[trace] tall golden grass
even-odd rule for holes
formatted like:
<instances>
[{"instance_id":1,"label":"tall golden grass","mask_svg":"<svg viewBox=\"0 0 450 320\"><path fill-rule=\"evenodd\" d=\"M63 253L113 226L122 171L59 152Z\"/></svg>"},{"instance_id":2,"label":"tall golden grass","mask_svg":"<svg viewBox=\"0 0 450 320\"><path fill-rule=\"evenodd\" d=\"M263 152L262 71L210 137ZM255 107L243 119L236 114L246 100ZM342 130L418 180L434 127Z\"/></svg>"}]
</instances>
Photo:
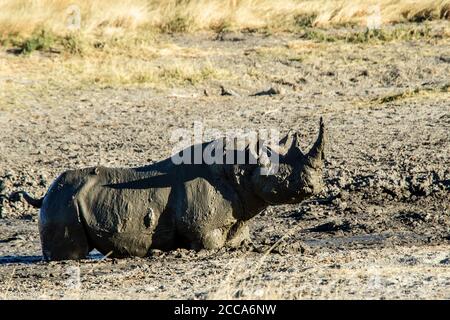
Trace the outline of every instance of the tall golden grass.
<instances>
[{"instance_id":1,"label":"tall golden grass","mask_svg":"<svg viewBox=\"0 0 450 320\"><path fill-rule=\"evenodd\" d=\"M0 0L0 35L26 36L38 30L44 29L59 35L78 28L75 22L79 13L80 31L89 34L98 34L142 30L153 30L157 32L192 32L206 30L237 30L254 29L289 30L293 27L304 24L323 27L346 24L355 25L364 25L367 21L367 17L379 11L381 24L399 23L408 21L419 22L425 20L450 19L450 0L282 0L139 0Z\"/></svg>"}]
</instances>

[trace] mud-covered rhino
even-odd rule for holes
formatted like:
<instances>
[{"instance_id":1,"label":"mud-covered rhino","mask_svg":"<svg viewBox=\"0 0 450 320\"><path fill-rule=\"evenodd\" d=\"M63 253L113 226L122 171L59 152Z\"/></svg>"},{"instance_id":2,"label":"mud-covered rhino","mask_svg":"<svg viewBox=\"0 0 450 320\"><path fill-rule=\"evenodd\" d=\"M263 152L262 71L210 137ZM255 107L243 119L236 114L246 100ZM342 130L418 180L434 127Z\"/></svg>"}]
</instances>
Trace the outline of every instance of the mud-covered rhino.
<instances>
[{"instance_id":1,"label":"mud-covered rhino","mask_svg":"<svg viewBox=\"0 0 450 320\"><path fill-rule=\"evenodd\" d=\"M247 222L270 205L290 203L297 203L319 192L322 187L322 173L324 157L325 129L321 118L318 138L308 153L304 154L300 149L297 133L290 133L282 139L277 147L258 154L249 146L242 150L229 150L224 152L244 152L247 157L257 154L254 164L174 164L171 158L147 166L136 168L115 168L97 167L65 171L55 180L43 198L35 199L23 191L17 192L31 205L40 208L39 229L43 255L46 260L83 259L93 248L110 257L145 256L152 249L170 250L181 247L193 249L213 249L225 246L237 246L249 236ZM272 166L265 152L276 152L279 156L278 173L267 175L267 168ZM200 147L205 149L210 143L203 143Z\"/></svg>"}]
</instances>

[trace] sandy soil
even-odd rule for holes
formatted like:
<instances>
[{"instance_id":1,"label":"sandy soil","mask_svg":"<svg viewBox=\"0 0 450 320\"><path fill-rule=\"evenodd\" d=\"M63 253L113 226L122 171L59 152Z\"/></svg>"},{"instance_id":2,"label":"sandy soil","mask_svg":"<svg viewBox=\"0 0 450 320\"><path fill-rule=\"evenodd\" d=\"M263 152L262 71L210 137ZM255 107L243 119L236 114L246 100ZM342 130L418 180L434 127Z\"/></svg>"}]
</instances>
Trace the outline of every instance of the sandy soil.
<instances>
[{"instance_id":1,"label":"sandy soil","mask_svg":"<svg viewBox=\"0 0 450 320\"><path fill-rule=\"evenodd\" d=\"M323 48L302 61L273 53L261 55L261 49L301 42L292 35L271 36L239 35L218 40L204 35L170 38L179 45L217 50L213 63L219 67L233 64L237 71L252 67L270 73L272 77L232 79L170 89L164 92L137 88L98 88L54 91L43 101L32 95L24 97L20 106L0 109L0 299L45 298L130 298L134 299L163 298L211 299L216 298L350 298L420 298L425 299L450 298L450 96L449 92L450 48L448 42L411 41L367 46L363 45L345 44ZM301 204L271 207L253 220L251 227L253 246L239 250L152 252L150 257L118 260L106 259L94 252L89 260L52 263L41 262L36 210L17 202L11 204L6 197L14 190L24 189L40 197L56 176L66 169L100 164L107 166L132 166L145 164L170 156L173 146L167 142L173 129L192 127L193 121L202 121L205 128L229 129L250 128L274 128L284 132L292 128L302 133L304 148L315 138L319 116L323 116L330 130L325 175L327 186L322 194ZM281 94L251 96L274 85L281 89ZM237 96L220 96L220 85L236 92Z\"/></svg>"}]
</instances>

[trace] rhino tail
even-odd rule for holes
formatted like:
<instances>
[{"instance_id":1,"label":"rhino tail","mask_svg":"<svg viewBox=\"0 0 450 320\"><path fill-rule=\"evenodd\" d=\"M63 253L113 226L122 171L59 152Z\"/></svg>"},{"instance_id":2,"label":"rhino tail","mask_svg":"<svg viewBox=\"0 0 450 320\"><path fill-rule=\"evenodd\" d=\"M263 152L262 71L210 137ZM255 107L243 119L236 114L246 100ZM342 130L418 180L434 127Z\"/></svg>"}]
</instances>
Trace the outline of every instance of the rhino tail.
<instances>
[{"instance_id":1,"label":"rhino tail","mask_svg":"<svg viewBox=\"0 0 450 320\"><path fill-rule=\"evenodd\" d=\"M15 202L24 200L30 205L36 208L41 208L44 200L45 196L41 198L35 198L29 195L27 192L23 191L17 191L19 192L15 192L10 195L9 199L11 202Z\"/></svg>"}]
</instances>

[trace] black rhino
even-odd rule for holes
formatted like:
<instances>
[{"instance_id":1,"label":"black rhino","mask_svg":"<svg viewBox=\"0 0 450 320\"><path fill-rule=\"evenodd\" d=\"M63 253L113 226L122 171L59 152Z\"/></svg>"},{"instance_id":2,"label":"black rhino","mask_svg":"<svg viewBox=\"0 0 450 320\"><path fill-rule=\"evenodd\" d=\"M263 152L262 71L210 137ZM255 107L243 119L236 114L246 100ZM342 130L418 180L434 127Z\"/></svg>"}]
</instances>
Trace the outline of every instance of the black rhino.
<instances>
[{"instance_id":1,"label":"black rhino","mask_svg":"<svg viewBox=\"0 0 450 320\"><path fill-rule=\"evenodd\" d=\"M249 235L247 222L270 205L298 203L320 191L323 185L322 174L324 162L325 127L321 118L318 139L306 155L300 150L298 134L291 132L281 140L277 148L267 147L264 152L257 153L249 146L242 150L229 150L224 152L243 152L248 158L256 154L257 162L241 164L176 164L169 158L154 164L137 168L107 168L102 166L65 171L52 184L43 198L35 199L22 191L16 193L33 206L40 208L39 227L43 256L47 260L83 259L94 248L112 257L145 256L152 249L169 250L181 247L195 249L213 249L225 246L239 246ZM271 165L266 152L277 152L279 159L276 173L270 174L263 172ZM202 143L201 148L207 147L210 143Z\"/></svg>"}]
</instances>

